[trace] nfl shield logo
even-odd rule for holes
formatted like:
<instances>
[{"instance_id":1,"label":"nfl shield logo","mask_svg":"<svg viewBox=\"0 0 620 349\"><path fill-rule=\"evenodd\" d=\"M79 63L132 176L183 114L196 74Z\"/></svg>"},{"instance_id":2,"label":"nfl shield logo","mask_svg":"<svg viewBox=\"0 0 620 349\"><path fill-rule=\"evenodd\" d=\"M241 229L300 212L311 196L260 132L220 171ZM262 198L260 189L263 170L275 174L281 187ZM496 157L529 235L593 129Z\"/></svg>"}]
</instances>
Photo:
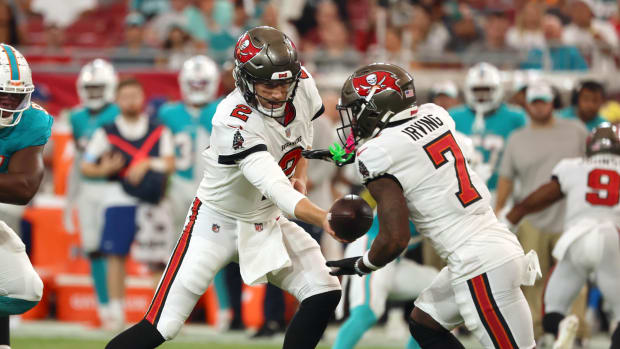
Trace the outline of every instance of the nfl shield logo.
<instances>
[{"instance_id":1,"label":"nfl shield logo","mask_svg":"<svg viewBox=\"0 0 620 349\"><path fill-rule=\"evenodd\" d=\"M257 232L261 232L263 229L263 224L261 223L255 223L255 229Z\"/></svg>"},{"instance_id":2,"label":"nfl shield logo","mask_svg":"<svg viewBox=\"0 0 620 349\"><path fill-rule=\"evenodd\" d=\"M291 131L290 129L286 129L285 131L286 137L290 137L291 135Z\"/></svg>"},{"instance_id":3,"label":"nfl shield logo","mask_svg":"<svg viewBox=\"0 0 620 349\"><path fill-rule=\"evenodd\" d=\"M218 233L220 229L220 226L217 224L213 224L212 226L212 230L214 233Z\"/></svg>"}]
</instances>

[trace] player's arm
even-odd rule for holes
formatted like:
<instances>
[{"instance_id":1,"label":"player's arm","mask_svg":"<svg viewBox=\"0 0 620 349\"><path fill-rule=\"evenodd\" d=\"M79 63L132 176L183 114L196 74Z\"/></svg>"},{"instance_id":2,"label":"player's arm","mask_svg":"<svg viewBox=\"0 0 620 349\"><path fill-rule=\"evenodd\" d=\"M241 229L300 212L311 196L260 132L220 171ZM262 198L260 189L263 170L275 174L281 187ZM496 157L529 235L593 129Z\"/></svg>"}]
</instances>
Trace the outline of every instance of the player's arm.
<instances>
[{"instance_id":1,"label":"player's arm","mask_svg":"<svg viewBox=\"0 0 620 349\"><path fill-rule=\"evenodd\" d=\"M564 197L564 194L562 193L560 184L556 177L553 177L549 182L541 186L522 201L515 205L506 216L507 220L513 224L517 224L524 216L543 210Z\"/></svg>"},{"instance_id":2,"label":"player's arm","mask_svg":"<svg viewBox=\"0 0 620 349\"><path fill-rule=\"evenodd\" d=\"M44 171L43 158L43 151L44 145L34 146L24 148L14 153L10 159L7 173L0 174L0 202L12 204L23 205L27 204L33 197L37 191L42 180Z\"/></svg>"},{"instance_id":3,"label":"player's arm","mask_svg":"<svg viewBox=\"0 0 620 349\"><path fill-rule=\"evenodd\" d=\"M370 249L362 256L346 258L341 260L326 262L328 267L338 268L329 273L336 275L356 274L361 275L367 274L384 266L396 258L407 248L410 238L410 233L406 201L400 184L390 176L382 176L367 182L366 185L377 204L377 213L379 221L379 232Z\"/></svg>"},{"instance_id":4,"label":"player's arm","mask_svg":"<svg viewBox=\"0 0 620 349\"><path fill-rule=\"evenodd\" d=\"M497 215L505 206L508 199L512 194L514 185L513 186L513 181L509 178L501 176L498 177L496 196L496 202L495 211Z\"/></svg>"},{"instance_id":5,"label":"player's arm","mask_svg":"<svg viewBox=\"0 0 620 349\"><path fill-rule=\"evenodd\" d=\"M292 184L284 174L274 159L266 150L266 145L263 150L258 150L254 151L239 161L238 165L247 180L284 212L296 218L308 223L321 227L333 236L335 235L327 220L327 212L310 201L305 195L294 189Z\"/></svg>"},{"instance_id":6,"label":"player's arm","mask_svg":"<svg viewBox=\"0 0 620 349\"><path fill-rule=\"evenodd\" d=\"M308 160L302 157L298 162L295 168L295 172L291 179L291 183L296 190L305 195L307 195L308 185L308 176L307 174Z\"/></svg>"},{"instance_id":7,"label":"player's arm","mask_svg":"<svg viewBox=\"0 0 620 349\"><path fill-rule=\"evenodd\" d=\"M377 203L377 213L379 220L379 233L373 243L364 262L370 262L371 266L382 267L390 262L400 255L408 246L410 235L407 204L400 184L395 180L390 177L386 176L371 181L367 183L367 187L370 193ZM360 269L366 272L370 272L371 268L364 263L360 263Z\"/></svg>"},{"instance_id":8,"label":"player's arm","mask_svg":"<svg viewBox=\"0 0 620 349\"><path fill-rule=\"evenodd\" d=\"M98 129L93 136L88 145L85 152L80 165L80 169L83 175L93 178L97 178L108 177L118 172L125 164L125 160L120 153L106 153L110 148L104 129Z\"/></svg>"}]
</instances>

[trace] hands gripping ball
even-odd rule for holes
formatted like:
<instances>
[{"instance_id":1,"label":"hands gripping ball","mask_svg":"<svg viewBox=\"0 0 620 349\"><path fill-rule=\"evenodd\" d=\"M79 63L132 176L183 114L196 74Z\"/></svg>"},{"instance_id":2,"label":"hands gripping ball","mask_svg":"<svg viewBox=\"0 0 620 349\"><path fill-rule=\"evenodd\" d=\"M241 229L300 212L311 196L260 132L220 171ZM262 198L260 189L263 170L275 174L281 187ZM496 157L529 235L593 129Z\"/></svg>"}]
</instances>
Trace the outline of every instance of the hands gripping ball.
<instances>
[{"instance_id":1,"label":"hands gripping ball","mask_svg":"<svg viewBox=\"0 0 620 349\"><path fill-rule=\"evenodd\" d=\"M366 201L356 195L348 195L334 202L328 213L328 220L332 228L338 237L348 242L351 242L364 235L371 227L373 219L373 211Z\"/></svg>"}]
</instances>

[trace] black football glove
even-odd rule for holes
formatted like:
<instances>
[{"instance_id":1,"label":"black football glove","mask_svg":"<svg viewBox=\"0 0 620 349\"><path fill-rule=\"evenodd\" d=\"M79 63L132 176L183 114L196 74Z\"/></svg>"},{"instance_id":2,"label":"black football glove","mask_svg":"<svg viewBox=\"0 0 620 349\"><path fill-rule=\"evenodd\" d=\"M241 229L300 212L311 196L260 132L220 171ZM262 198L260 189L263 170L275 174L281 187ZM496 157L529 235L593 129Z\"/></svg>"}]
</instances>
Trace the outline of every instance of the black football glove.
<instances>
[{"instance_id":1,"label":"black football glove","mask_svg":"<svg viewBox=\"0 0 620 349\"><path fill-rule=\"evenodd\" d=\"M362 261L362 256L358 256L334 261L327 261L326 264L328 267L335 268L339 268L334 271L330 271L330 274L335 276L346 275L356 275L363 276L369 273L360 270L359 265Z\"/></svg>"}]
</instances>

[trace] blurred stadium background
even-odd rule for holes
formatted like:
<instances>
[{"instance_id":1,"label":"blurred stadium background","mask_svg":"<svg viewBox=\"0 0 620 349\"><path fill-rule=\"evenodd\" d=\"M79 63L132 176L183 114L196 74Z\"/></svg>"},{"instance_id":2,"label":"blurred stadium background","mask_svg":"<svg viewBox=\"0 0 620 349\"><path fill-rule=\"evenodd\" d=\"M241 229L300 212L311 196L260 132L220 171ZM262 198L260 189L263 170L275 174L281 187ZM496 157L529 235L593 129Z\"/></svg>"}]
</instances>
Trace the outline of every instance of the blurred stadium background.
<instances>
[{"instance_id":1,"label":"blurred stadium background","mask_svg":"<svg viewBox=\"0 0 620 349\"><path fill-rule=\"evenodd\" d=\"M81 249L79 234L65 229L62 220L68 176L75 150L66 114L79 103L75 81L82 65L97 58L109 59L121 77L135 76L143 85L148 98L148 113L155 116L162 103L181 99L177 76L184 61L196 54L206 54L221 66L222 79L218 94L222 95L234 89L232 74L232 50L239 35L253 26L267 25L279 28L291 37L300 51L303 63L314 76L324 99L327 117L336 125L339 121L335 106L338 91L343 81L356 67L369 62L382 61L398 64L409 69L415 79L419 103L430 101L435 83L451 80L460 91L455 96L462 101L462 90L467 69L474 63L486 61L500 67L505 100L519 104L518 94L528 82L541 78L552 83L557 92L556 109L571 107L571 95L583 79L595 80L606 88L605 98L598 111L602 117L613 122L620 121L620 93L618 36L620 32L620 0L295 0L0 0L0 41L14 46L22 52L30 64L36 88L33 99L55 117L52 139L46 148L47 173L39 193L26 209L4 205L0 209L2 217L17 223L28 247L31 259L45 283L44 300L30 312L12 319L13 348L101 348L114 332L100 330L87 262ZM264 287L244 287L241 300L242 320L248 332L223 333L213 329L218 311L216 298L211 289L204 296L191 317L191 323L174 342L165 344L164 348L277 348L282 335L263 340L250 339L251 331L262 326ZM130 258L127 263L126 320L133 323L143 316L154 291L147 266ZM365 347L404 347L407 331L403 322L392 327L386 326L371 331L362 342ZM335 173L329 180L333 196L345 194L359 189L347 173ZM606 335L593 330L590 348L607 347ZM290 297L285 299L287 319L295 312L295 301ZM337 324L333 324L325 337L325 349L334 338ZM478 347L474 340L463 337L471 348Z\"/></svg>"}]
</instances>

